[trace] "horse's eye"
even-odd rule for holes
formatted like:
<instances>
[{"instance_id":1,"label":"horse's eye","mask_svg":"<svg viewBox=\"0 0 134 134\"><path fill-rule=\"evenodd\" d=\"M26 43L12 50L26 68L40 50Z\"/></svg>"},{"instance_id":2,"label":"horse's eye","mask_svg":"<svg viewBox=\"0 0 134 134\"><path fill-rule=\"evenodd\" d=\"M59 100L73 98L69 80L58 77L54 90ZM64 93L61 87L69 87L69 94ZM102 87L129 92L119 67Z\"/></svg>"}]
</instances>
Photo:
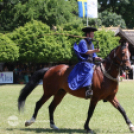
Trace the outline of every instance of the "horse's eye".
<instances>
[{"instance_id":1,"label":"horse's eye","mask_svg":"<svg viewBox=\"0 0 134 134\"><path fill-rule=\"evenodd\" d=\"M122 56L125 56L125 53L122 53Z\"/></svg>"}]
</instances>

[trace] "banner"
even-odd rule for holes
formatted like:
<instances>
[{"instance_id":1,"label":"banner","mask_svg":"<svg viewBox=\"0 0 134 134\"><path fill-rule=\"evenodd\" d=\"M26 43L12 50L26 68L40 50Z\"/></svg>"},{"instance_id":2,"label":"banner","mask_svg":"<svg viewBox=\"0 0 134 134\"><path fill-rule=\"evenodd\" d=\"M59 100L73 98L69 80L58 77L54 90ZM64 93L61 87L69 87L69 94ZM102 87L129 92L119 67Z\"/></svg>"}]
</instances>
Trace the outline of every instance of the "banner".
<instances>
[{"instance_id":1,"label":"banner","mask_svg":"<svg viewBox=\"0 0 134 134\"><path fill-rule=\"evenodd\" d=\"M89 18L97 18L98 17L98 13L97 0L87 0L87 14Z\"/></svg>"},{"instance_id":2,"label":"banner","mask_svg":"<svg viewBox=\"0 0 134 134\"><path fill-rule=\"evenodd\" d=\"M78 7L79 13L79 17L83 18L86 17L93 18L97 18L98 16L98 15L97 0L78 0Z\"/></svg>"},{"instance_id":3,"label":"banner","mask_svg":"<svg viewBox=\"0 0 134 134\"><path fill-rule=\"evenodd\" d=\"M13 83L13 72L0 72L0 84L5 83Z\"/></svg>"}]
</instances>

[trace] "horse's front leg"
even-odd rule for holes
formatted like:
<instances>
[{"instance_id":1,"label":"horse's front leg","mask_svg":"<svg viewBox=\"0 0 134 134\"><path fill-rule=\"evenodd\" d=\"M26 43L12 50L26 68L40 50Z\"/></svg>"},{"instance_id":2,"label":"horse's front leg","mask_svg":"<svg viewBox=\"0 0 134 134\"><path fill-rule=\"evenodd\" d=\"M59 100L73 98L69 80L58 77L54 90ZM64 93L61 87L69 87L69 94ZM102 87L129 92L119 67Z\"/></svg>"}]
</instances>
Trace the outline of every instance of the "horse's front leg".
<instances>
[{"instance_id":1,"label":"horse's front leg","mask_svg":"<svg viewBox=\"0 0 134 134\"><path fill-rule=\"evenodd\" d=\"M87 119L85 123L84 128L87 132L88 133L93 133L91 129L90 129L88 125L89 125L89 122L92 116L96 106L97 102L98 102L97 99L92 98L89 106Z\"/></svg>"},{"instance_id":2,"label":"horse's front leg","mask_svg":"<svg viewBox=\"0 0 134 134\"><path fill-rule=\"evenodd\" d=\"M114 99L110 101L115 108L118 109L118 110L122 115L124 118L126 122L129 127L129 128L133 133L134 131L134 126L131 122L127 116L125 111L123 107L121 106L116 97Z\"/></svg>"}]
</instances>

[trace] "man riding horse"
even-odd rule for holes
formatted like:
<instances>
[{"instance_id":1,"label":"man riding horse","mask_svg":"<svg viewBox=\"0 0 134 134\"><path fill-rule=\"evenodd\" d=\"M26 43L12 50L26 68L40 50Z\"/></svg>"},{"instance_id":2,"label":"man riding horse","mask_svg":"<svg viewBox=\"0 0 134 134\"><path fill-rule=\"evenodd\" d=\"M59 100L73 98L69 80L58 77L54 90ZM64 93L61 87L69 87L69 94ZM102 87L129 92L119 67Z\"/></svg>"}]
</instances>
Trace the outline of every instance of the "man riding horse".
<instances>
[{"instance_id":1,"label":"man riding horse","mask_svg":"<svg viewBox=\"0 0 134 134\"><path fill-rule=\"evenodd\" d=\"M100 66L96 66L94 72L92 79L93 65L93 59L97 59L101 60L101 58L97 58L97 55L93 54L96 52L99 52L99 50L94 49L90 39L88 38L93 38L93 33L97 29L87 27L82 30L86 33L87 38L81 41L78 47L74 45L75 50L80 50L75 53L80 56L77 57L82 57L77 65L73 68L67 65L63 64L51 67L50 69L43 69L36 71L33 75L30 80L21 91L18 100L18 109L20 110L24 108L25 102L28 96L33 90L38 85L39 81L43 79L43 94L39 101L36 104L34 112L31 119L25 122L25 126L29 126L36 121L37 115L39 110L48 99L52 96L54 97L48 108L49 109L49 113L50 127L54 129L59 129L55 124L54 117L54 112L56 108L60 103L67 93L80 98L85 98L85 87L92 84L87 81L89 78L92 83L93 96L92 97L89 105L88 114L86 120L84 124L84 128L87 133L93 133L89 126L89 123L96 107L97 103L101 100L105 100L111 103L121 114L124 118L130 130L134 133L134 126L127 116L126 112L120 104L116 96L119 88L119 75L120 69L127 70L132 69L130 61L130 56L129 45L126 41L120 42L121 44L112 50L106 58L105 58ZM72 82L68 81L70 77L74 81ZM72 78L77 75L76 81ZM69 86L75 89L74 90L70 89ZM84 49L80 49L81 46ZM87 47L89 43L89 48Z\"/></svg>"},{"instance_id":2,"label":"man riding horse","mask_svg":"<svg viewBox=\"0 0 134 134\"><path fill-rule=\"evenodd\" d=\"M89 98L92 97L93 93L92 87L92 83L93 71L94 63L96 60L101 61L102 59L98 57L97 57L96 53L101 51L98 49L94 49L94 44L93 46L92 40L94 36L94 32L98 30L97 29L93 27L86 27L82 29L83 33L84 31L85 33L86 38L81 40L78 46L75 42L74 46L74 50L76 54L79 61L79 62L74 68L70 74L68 80L69 85L70 89L74 90L78 89L82 87L85 87L86 91L85 94L85 98Z\"/></svg>"}]
</instances>

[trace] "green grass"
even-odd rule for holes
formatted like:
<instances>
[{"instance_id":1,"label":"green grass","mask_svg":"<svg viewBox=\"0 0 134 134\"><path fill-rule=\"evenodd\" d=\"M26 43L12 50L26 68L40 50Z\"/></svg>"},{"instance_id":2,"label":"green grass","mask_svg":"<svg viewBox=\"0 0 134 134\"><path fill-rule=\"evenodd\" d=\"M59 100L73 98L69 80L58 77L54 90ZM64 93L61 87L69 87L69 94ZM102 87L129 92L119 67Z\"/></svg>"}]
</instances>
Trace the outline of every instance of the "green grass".
<instances>
[{"instance_id":1,"label":"green grass","mask_svg":"<svg viewBox=\"0 0 134 134\"><path fill-rule=\"evenodd\" d=\"M41 97L43 92L42 85L37 86L37 88L28 97L26 101L25 109L24 113L20 114L19 113L17 107L17 101L19 94L20 90L22 89L24 85L4 85L0 86L0 134L35 134L33 133L42 134L51 134L55 133L59 134L81 134L86 132L83 130L83 126L86 119L90 100L86 100L75 97L68 94L65 97L61 103L57 108L54 115L55 115L55 121L56 125L61 129L58 131L52 130L49 126L49 122L48 107L51 101L52 101L52 97L46 102L40 110L36 122L29 127L25 128L24 124L26 120L30 119L32 115L34 110L35 104L40 98ZM93 117L91 119L90 124L90 128L97 134L106 134L110 133L126 134L130 133L129 129L124 120L124 119L116 109L109 103L104 103L100 101L97 106L94 113ZM125 81L120 83L120 87L119 91L117 95L119 101L126 111L126 112L133 124L134 122L134 81ZM9 125L9 121L8 117L15 115L18 119L18 123L20 123L16 126L13 126Z\"/></svg>"}]
</instances>

